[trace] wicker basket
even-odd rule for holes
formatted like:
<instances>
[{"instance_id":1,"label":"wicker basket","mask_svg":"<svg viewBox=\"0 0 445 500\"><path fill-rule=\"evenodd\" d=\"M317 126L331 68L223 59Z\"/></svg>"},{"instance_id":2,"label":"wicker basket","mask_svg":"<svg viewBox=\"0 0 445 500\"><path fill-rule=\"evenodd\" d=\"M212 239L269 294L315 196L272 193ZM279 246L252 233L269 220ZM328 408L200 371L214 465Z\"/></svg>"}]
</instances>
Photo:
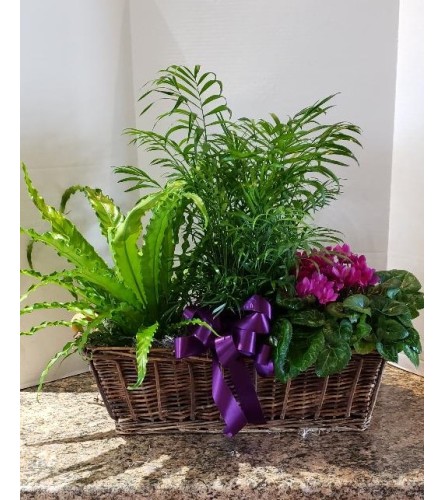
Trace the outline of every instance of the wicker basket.
<instances>
[{"instance_id":1,"label":"wicker basket","mask_svg":"<svg viewBox=\"0 0 445 500\"><path fill-rule=\"evenodd\" d=\"M138 434L172 432L221 432L224 424L212 398L212 359L208 356L191 357L177 361L170 349L152 349L149 357L148 374L142 386L129 392L126 387L136 382L137 375L134 348L93 348L88 351L91 357L90 365L107 410L116 423L116 431L121 434ZM241 432L281 431L288 432L302 429L337 430L365 430L369 425L384 367L384 361L376 352L366 355L354 354L349 364L341 373L319 379L311 369L286 384L258 376L251 360L246 359L267 424L263 425L248 424Z\"/></svg>"}]
</instances>

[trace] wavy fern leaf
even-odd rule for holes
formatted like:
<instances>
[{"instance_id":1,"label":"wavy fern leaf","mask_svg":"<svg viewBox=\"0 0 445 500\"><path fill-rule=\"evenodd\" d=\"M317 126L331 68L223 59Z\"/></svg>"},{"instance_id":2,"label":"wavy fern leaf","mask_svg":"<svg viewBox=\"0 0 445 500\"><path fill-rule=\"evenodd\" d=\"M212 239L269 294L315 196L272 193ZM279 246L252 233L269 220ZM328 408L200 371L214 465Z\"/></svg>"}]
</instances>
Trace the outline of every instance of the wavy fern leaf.
<instances>
[{"instance_id":1,"label":"wavy fern leaf","mask_svg":"<svg viewBox=\"0 0 445 500\"><path fill-rule=\"evenodd\" d=\"M60 302L54 301L52 302L41 302L26 306L20 310L20 315L27 314L31 313L37 310L60 309L64 309L68 311L72 311L76 313L81 313L87 316L92 316L95 314L94 309L91 308L90 304L86 303L78 302Z\"/></svg>"},{"instance_id":2,"label":"wavy fern leaf","mask_svg":"<svg viewBox=\"0 0 445 500\"><path fill-rule=\"evenodd\" d=\"M137 374L137 379L135 383L127 388L130 390L138 389L142 383L146 375L146 371L148 356L153 340L155 334L159 326L158 321L149 327L141 327L138 331L136 337L136 352Z\"/></svg>"},{"instance_id":3,"label":"wavy fern leaf","mask_svg":"<svg viewBox=\"0 0 445 500\"><path fill-rule=\"evenodd\" d=\"M117 271L122 280L130 286L139 301L144 304L146 303L146 298L141 276L141 259L138 245L138 241L143 228L142 223L142 218L147 212L155 207L159 201L163 197L163 193L156 192L148 195L141 199L125 218L110 234L110 247Z\"/></svg>"},{"instance_id":4,"label":"wavy fern leaf","mask_svg":"<svg viewBox=\"0 0 445 500\"><path fill-rule=\"evenodd\" d=\"M69 342L51 359L42 372L40 376L39 383L37 390L37 399L38 399L44 383L48 374L48 373L58 360L62 358L64 359L68 357L76 351L77 347L77 341L75 340Z\"/></svg>"},{"instance_id":5,"label":"wavy fern leaf","mask_svg":"<svg viewBox=\"0 0 445 500\"><path fill-rule=\"evenodd\" d=\"M71 327L72 323L73 322L62 320L58 320L56 321L46 321L42 322L39 324L34 326L27 331L24 331L20 332L21 337L22 336L29 336L33 335L39 331L46 328L51 327L63 326L66 327Z\"/></svg>"},{"instance_id":6,"label":"wavy fern leaf","mask_svg":"<svg viewBox=\"0 0 445 500\"><path fill-rule=\"evenodd\" d=\"M86 196L99 222L102 234L108 239L108 235L109 229L117 226L124 218L119 209L111 198L103 193L100 189L95 189L85 186L76 185L70 187L63 193L61 201L60 210L63 214L65 212L67 201L77 192L81 192Z\"/></svg>"},{"instance_id":7,"label":"wavy fern leaf","mask_svg":"<svg viewBox=\"0 0 445 500\"><path fill-rule=\"evenodd\" d=\"M92 284L97 286L116 299L122 301L138 306L139 302L130 289L117 279L114 273L105 263L100 257L95 258L95 252L90 252L91 247L82 236L79 240L74 232L71 238L66 238L61 234L48 232L40 234L33 230L21 228L21 231L26 234L35 241L41 242L55 249L59 255L63 257L76 266L76 272L83 278Z\"/></svg>"}]
</instances>

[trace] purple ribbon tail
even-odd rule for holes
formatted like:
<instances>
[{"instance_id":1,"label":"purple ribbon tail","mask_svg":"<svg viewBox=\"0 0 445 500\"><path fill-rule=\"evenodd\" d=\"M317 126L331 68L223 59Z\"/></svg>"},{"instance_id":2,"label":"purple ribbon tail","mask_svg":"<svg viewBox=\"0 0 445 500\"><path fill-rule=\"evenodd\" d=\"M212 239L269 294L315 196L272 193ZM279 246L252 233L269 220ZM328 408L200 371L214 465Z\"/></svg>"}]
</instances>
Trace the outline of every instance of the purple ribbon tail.
<instances>
[{"instance_id":1,"label":"purple ribbon tail","mask_svg":"<svg viewBox=\"0 0 445 500\"><path fill-rule=\"evenodd\" d=\"M227 437L232 437L238 433L247 423L246 417L226 383L221 369L217 360L214 358L212 365L212 396L226 424L223 432Z\"/></svg>"},{"instance_id":2,"label":"purple ribbon tail","mask_svg":"<svg viewBox=\"0 0 445 500\"><path fill-rule=\"evenodd\" d=\"M215 344L215 349L217 358L221 365L229 370L230 376L237 395L239 403L248 422L255 424L264 424L265 420L248 368L239 357L239 353L234 343L232 336L227 336L216 339Z\"/></svg>"}]
</instances>

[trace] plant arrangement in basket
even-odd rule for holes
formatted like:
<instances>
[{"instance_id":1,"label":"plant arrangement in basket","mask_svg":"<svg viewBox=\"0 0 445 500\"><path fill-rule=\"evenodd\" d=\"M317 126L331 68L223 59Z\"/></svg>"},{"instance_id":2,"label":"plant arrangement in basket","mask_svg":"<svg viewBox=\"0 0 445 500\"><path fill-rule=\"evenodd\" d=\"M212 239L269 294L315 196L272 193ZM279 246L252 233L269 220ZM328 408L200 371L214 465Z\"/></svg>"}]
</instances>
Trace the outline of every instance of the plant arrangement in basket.
<instances>
[{"instance_id":1,"label":"plant arrangement in basket","mask_svg":"<svg viewBox=\"0 0 445 500\"><path fill-rule=\"evenodd\" d=\"M164 169L168 180L163 188L144 170L130 165L114 168L129 190L149 191L125 217L102 191L76 185L65 192L60 211L45 204L24 170L29 194L42 215L51 225L51 232L41 234L29 229L22 230L33 240L52 247L74 267L45 276L31 269L22 272L38 280L25 295L45 284L56 283L74 295L73 302L33 304L22 309L24 314L38 309L63 308L78 314L69 322L44 322L24 334L32 334L49 325L77 325L81 333L50 361L41 378L59 358L90 345L135 346L138 375L131 388L140 387L146 375L147 360L153 339L169 342L174 331L175 357L184 358L209 352L213 359L213 397L231 436L248 423L264 423L251 379L242 362L246 356L254 359L257 373L285 382L313 367L320 378L342 371L354 353L377 352L387 360L395 361L402 350L416 365L421 351L419 336L411 323L423 306L420 284L412 274L399 270L376 272L368 267L364 256L353 254L336 231L315 225L313 215L341 194L340 179L333 170L357 161L353 149L359 146L360 128L348 122L323 123L334 96L327 97L283 120L273 113L268 119L233 118L216 75L199 67L171 66L161 72L139 99L145 105L141 114L148 116L160 105L153 129L126 129L133 143L149 152L151 165ZM114 266L109 267L63 213L67 201L76 191L86 195L98 218L110 248ZM239 401L223 379L220 364L229 370ZM142 218L149 210L153 214L144 232ZM248 398L255 408L245 406Z\"/></svg>"}]
</instances>

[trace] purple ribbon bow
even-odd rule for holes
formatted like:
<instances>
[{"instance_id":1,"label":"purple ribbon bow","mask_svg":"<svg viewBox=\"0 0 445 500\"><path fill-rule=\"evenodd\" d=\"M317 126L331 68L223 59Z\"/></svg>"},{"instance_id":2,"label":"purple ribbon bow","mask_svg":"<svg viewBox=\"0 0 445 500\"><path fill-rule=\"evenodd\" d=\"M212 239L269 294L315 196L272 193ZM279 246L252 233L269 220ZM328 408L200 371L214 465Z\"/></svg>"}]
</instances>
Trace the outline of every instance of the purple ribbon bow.
<instances>
[{"instance_id":1,"label":"purple ribbon bow","mask_svg":"<svg viewBox=\"0 0 445 500\"><path fill-rule=\"evenodd\" d=\"M220 317L214 318L210 311L204 308L190 307L185 308L183 315L186 319L198 318L210 325L216 331L224 331L225 335L217 337L206 327L201 325L190 327L192 335L185 337L176 337L175 342L175 354L178 359L199 355L208 350L212 352L212 396L226 424L223 433L229 437L234 437L247 423L264 424L265 420L249 371L243 361L243 356L252 357L255 362L255 367L259 375L266 377L274 374L273 362L271 358L271 346L264 343L264 336L269 334L269 325L271 318L271 305L266 299L258 295L253 295L245 303L241 309L249 314L240 319L230 318L223 322ZM235 390L238 397L238 401L224 379L223 372L221 366L228 370Z\"/></svg>"}]
</instances>

